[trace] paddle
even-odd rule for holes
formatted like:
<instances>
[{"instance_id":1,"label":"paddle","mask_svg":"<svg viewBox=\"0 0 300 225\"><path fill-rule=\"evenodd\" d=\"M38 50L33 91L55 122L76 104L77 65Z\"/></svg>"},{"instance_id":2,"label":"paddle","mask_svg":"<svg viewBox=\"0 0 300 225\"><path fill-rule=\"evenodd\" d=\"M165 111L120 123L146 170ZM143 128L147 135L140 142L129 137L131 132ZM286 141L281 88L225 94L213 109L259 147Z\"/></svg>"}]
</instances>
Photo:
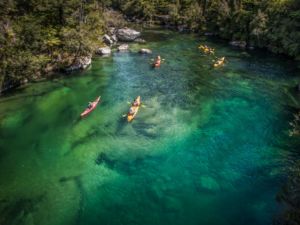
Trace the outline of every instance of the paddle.
<instances>
[{"instance_id":1,"label":"paddle","mask_svg":"<svg viewBox=\"0 0 300 225\"><path fill-rule=\"evenodd\" d=\"M156 59L151 59L151 61L154 61ZM165 59L160 59L163 61L165 61Z\"/></svg>"}]
</instances>

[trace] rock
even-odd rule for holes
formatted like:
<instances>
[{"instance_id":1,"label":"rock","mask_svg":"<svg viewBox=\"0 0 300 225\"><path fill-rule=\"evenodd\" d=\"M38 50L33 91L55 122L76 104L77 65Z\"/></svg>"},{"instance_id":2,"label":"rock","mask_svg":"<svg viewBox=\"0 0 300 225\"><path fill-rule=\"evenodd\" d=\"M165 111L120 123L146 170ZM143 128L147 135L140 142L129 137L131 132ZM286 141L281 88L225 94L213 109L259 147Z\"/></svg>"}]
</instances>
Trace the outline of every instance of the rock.
<instances>
[{"instance_id":1,"label":"rock","mask_svg":"<svg viewBox=\"0 0 300 225\"><path fill-rule=\"evenodd\" d=\"M178 25L177 27L177 31L182 32L186 29L185 25Z\"/></svg>"},{"instance_id":2,"label":"rock","mask_svg":"<svg viewBox=\"0 0 300 225\"><path fill-rule=\"evenodd\" d=\"M116 31L116 28L114 27L110 27L109 29L109 33L110 35L114 35Z\"/></svg>"},{"instance_id":3,"label":"rock","mask_svg":"<svg viewBox=\"0 0 300 225\"><path fill-rule=\"evenodd\" d=\"M248 47L249 50L254 50L255 48L255 47L251 45L251 46Z\"/></svg>"},{"instance_id":4,"label":"rock","mask_svg":"<svg viewBox=\"0 0 300 225\"><path fill-rule=\"evenodd\" d=\"M139 50L139 53L144 54L150 54L153 52L151 50L146 48L143 48Z\"/></svg>"},{"instance_id":5,"label":"rock","mask_svg":"<svg viewBox=\"0 0 300 225\"><path fill-rule=\"evenodd\" d=\"M242 51L241 56L246 57L251 57L249 53L245 52L243 52Z\"/></svg>"},{"instance_id":6,"label":"rock","mask_svg":"<svg viewBox=\"0 0 300 225\"><path fill-rule=\"evenodd\" d=\"M146 43L146 41L144 39L140 38L136 38L134 41L134 42L139 43Z\"/></svg>"},{"instance_id":7,"label":"rock","mask_svg":"<svg viewBox=\"0 0 300 225\"><path fill-rule=\"evenodd\" d=\"M114 33L111 37L111 41L112 40L116 43L118 40L116 35Z\"/></svg>"},{"instance_id":8,"label":"rock","mask_svg":"<svg viewBox=\"0 0 300 225\"><path fill-rule=\"evenodd\" d=\"M100 47L102 48L98 48L98 51L97 49L96 54L101 55L110 55L111 53L111 48L109 47Z\"/></svg>"},{"instance_id":9,"label":"rock","mask_svg":"<svg viewBox=\"0 0 300 225\"><path fill-rule=\"evenodd\" d=\"M232 41L231 40L230 45L241 48L245 48L247 44L245 41Z\"/></svg>"},{"instance_id":10,"label":"rock","mask_svg":"<svg viewBox=\"0 0 300 225\"><path fill-rule=\"evenodd\" d=\"M91 62L91 57L83 57L78 59L78 63L81 67L81 69L85 69L90 65L92 61Z\"/></svg>"},{"instance_id":11,"label":"rock","mask_svg":"<svg viewBox=\"0 0 300 225\"><path fill-rule=\"evenodd\" d=\"M20 84L23 85L27 84L28 83L28 79L27 78L23 78L22 80L21 78Z\"/></svg>"},{"instance_id":12,"label":"rock","mask_svg":"<svg viewBox=\"0 0 300 225\"><path fill-rule=\"evenodd\" d=\"M118 29L117 34L117 36L118 40L123 41L133 41L141 35L141 33L135 30L127 28L121 28L123 29Z\"/></svg>"},{"instance_id":13,"label":"rock","mask_svg":"<svg viewBox=\"0 0 300 225\"><path fill-rule=\"evenodd\" d=\"M103 42L108 45L112 45L114 42L110 36L106 34L103 36Z\"/></svg>"},{"instance_id":14,"label":"rock","mask_svg":"<svg viewBox=\"0 0 300 225\"><path fill-rule=\"evenodd\" d=\"M207 36L215 36L216 34L212 32L205 32L204 35Z\"/></svg>"},{"instance_id":15,"label":"rock","mask_svg":"<svg viewBox=\"0 0 300 225\"><path fill-rule=\"evenodd\" d=\"M127 51L129 47L128 44L123 44L119 46L118 46L117 50L118 48L118 51Z\"/></svg>"},{"instance_id":16,"label":"rock","mask_svg":"<svg viewBox=\"0 0 300 225\"><path fill-rule=\"evenodd\" d=\"M86 69L91 63L91 56L87 56L85 57L81 57L76 59L74 63L72 65L65 69L65 71L70 72L77 70Z\"/></svg>"}]
</instances>

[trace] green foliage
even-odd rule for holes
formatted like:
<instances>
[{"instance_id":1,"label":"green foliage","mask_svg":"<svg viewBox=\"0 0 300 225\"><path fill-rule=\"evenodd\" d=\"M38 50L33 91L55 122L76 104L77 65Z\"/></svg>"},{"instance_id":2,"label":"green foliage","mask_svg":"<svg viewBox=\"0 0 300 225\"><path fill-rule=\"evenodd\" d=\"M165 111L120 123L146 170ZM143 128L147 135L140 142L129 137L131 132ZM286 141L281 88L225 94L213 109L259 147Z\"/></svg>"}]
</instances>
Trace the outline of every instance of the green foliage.
<instances>
[{"instance_id":1,"label":"green foliage","mask_svg":"<svg viewBox=\"0 0 300 225\"><path fill-rule=\"evenodd\" d=\"M296 0L215 0L213 1L203 0L118 0L113 0L113 6L121 10L127 15L133 17L139 17L146 20L152 19L152 15L160 15L169 16L169 21L174 25L187 25L191 30L198 31L208 31L217 33L222 37L228 39L233 39L246 41L250 44L260 47L266 47L270 50L277 53L284 53L296 58L300 58L300 47L299 42L300 38L300 1Z\"/></svg>"},{"instance_id":2,"label":"green foliage","mask_svg":"<svg viewBox=\"0 0 300 225\"><path fill-rule=\"evenodd\" d=\"M0 12L2 16L0 20L0 61L0 90L4 88L12 82L25 78L29 80L37 78L44 75L52 69L58 68L62 65L66 65L71 62L77 57L91 55L96 47L100 44L104 28L103 11L103 7L112 3L109 1L102 1L92 0L88 1L82 0L72 0L68 1L58 0L32 0L24 1L10 0L5 3L0 3Z\"/></svg>"}]
</instances>

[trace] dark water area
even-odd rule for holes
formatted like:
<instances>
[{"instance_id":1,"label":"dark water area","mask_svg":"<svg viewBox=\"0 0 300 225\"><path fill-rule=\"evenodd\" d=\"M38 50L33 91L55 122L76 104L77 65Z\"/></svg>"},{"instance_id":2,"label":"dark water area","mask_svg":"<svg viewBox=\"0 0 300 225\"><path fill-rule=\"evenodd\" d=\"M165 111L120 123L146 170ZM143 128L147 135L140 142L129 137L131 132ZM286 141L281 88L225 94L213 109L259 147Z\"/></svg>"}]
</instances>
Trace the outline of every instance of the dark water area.
<instances>
[{"instance_id":1,"label":"dark water area","mask_svg":"<svg viewBox=\"0 0 300 225\"><path fill-rule=\"evenodd\" d=\"M121 53L115 52L111 57L95 58L89 70L49 81L33 84L24 89L0 98L0 224L87 225L105 224L109 225L130 224L148 225L152 224L193 225L205 224L214 225L270 225L284 211L284 205L276 201L276 196L287 181L291 165L299 159L299 139L289 136L290 122L299 105L299 97L293 89L299 79L299 72L292 61L259 51L245 52L229 47L224 43L197 37L191 34L178 34L171 31L151 30L145 32L146 45L130 44L130 52ZM227 58L225 66L217 69L212 68L212 57L202 54L197 47L201 44L206 44L216 49L216 56ZM129 123L121 116L128 111L129 103L139 94L144 104L133 123ZM89 102L102 95L102 103L87 117L81 120L79 116ZM165 59L160 68L154 70L150 64L156 53ZM138 55L138 51L142 46L153 49L153 55Z\"/></svg>"}]
</instances>

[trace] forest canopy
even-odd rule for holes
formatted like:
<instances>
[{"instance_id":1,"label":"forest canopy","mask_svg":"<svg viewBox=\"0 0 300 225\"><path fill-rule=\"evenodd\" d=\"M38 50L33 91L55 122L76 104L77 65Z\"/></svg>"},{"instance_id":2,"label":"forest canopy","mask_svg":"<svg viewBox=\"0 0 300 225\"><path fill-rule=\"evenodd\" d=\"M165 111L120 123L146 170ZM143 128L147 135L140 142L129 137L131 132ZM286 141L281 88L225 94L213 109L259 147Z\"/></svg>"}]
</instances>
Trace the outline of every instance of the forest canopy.
<instances>
[{"instance_id":1,"label":"forest canopy","mask_svg":"<svg viewBox=\"0 0 300 225\"><path fill-rule=\"evenodd\" d=\"M66 1L60 0L8 0L0 2L0 16L0 90L13 85L25 79L32 80L45 76L51 71L66 67L72 63L77 57L91 55L102 42L102 36L106 29L107 10L112 8L121 12L129 18L137 18L141 21L167 23L176 26L181 26L190 31L199 32L212 32L224 39L246 41L250 46L265 47L276 53L284 53L300 61L300 1L296 0L70 0Z\"/></svg>"}]
</instances>

